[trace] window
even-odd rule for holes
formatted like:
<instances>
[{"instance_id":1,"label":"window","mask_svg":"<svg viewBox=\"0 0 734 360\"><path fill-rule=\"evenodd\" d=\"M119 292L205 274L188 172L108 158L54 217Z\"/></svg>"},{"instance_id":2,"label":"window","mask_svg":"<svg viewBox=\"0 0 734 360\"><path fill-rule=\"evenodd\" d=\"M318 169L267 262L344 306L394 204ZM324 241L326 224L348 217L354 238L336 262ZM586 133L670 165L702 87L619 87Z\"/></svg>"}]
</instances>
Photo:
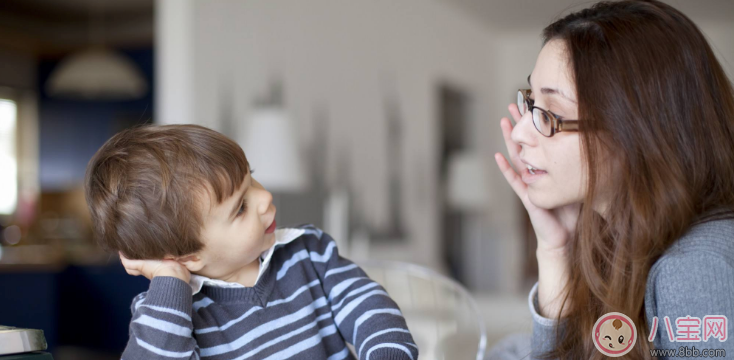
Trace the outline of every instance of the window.
<instances>
[{"instance_id":1,"label":"window","mask_svg":"<svg viewBox=\"0 0 734 360\"><path fill-rule=\"evenodd\" d=\"M18 187L17 180L16 128L17 108L15 102L7 99L0 99L0 215L9 215L15 212L17 204Z\"/></svg>"}]
</instances>

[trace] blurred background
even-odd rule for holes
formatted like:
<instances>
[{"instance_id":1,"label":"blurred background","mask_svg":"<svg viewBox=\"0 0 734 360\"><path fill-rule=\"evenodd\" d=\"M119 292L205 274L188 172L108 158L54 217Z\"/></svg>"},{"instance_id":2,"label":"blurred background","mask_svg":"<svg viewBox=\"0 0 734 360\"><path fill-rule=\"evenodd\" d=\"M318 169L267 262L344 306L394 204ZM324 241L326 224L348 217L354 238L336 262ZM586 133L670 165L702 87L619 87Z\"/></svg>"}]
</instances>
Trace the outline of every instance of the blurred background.
<instances>
[{"instance_id":1,"label":"blurred background","mask_svg":"<svg viewBox=\"0 0 734 360\"><path fill-rule=\"evenodd\" d=\"M455 279L472 293L487 329L489 348L506 334L531 331L526 295L536 280L535 241L526 213L495 165L493 153L505 150L498 124L532 69L541 45L540 30L558 16L594 3L575 0L376 0L348 1L322 0L3 0L0 4L0 325L43 329L55 359L117 359L127 340L131 297L147 289L148 280L127 276L115 256L96 249L82 188L85 166L97 149L117 131L140 124L196 123L218 130L241 144L260 182L274 194L279 226L312 223L327 230L338 241L341 253L358 262L377 259L415 263ZM705 33L730 77L734 72L734 3L730 0L668 0L694 20Z\"/></svg>"}]
</instances>

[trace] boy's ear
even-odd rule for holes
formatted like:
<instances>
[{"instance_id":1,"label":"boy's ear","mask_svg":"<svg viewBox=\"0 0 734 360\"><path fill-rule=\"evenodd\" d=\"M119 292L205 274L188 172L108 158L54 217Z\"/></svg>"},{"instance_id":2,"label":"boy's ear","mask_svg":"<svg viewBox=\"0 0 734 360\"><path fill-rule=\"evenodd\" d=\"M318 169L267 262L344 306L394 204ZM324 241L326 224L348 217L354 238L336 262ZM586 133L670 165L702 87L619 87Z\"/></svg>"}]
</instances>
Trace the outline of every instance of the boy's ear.
<instances>
[{"instance_id":1,"label":"boy's ear","mask_svg":"<svg viewBox=\"0 0 734 360\"><path fill-rule=\"evenodd\" d=\"M191 272L198 272L204 267L204 263L199 255L193 254L194 255L189 255L177 258L176 261L183 265Z\"/></svg>"}]
</instances>

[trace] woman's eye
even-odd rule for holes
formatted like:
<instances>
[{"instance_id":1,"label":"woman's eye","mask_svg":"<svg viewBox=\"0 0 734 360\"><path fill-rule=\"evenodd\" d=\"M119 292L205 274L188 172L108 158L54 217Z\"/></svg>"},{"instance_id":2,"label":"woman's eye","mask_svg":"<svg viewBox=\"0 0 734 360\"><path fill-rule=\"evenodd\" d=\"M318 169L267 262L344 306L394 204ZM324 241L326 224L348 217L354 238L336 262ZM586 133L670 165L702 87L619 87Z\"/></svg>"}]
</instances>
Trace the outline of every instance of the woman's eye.
<instances>
[{"instance_id":1,"label":"woman's eye","mask_svg":"<svg viewBox=\"0 0 734 360\"><path fill-rule=\"evenodd\" d=\"M551 122L551 120L547 114L546 113L542 113L542 118L543 122L547 124Z\"/></svg>"},{"instance_id":2,"label":"woman's eye","mask_svg":"<svg viewBox=\"0 0 734 360\"><path fill-rule=\"evenodd\" d=\"M560 120L563 120L564 118L564 117L557 114L551 111L549 111L553 116Z\"/></svg>"},{"instance_id":3,"label":"woman's eye","mask_svg":"<svg viewBox=\"0 0 734 360\"><path fill-rule=\"evenodd\" d=\"M624 336L622 335L620 335L618 339L619 344L623 344L624 340Z\"/></svg>"}]
</instances>

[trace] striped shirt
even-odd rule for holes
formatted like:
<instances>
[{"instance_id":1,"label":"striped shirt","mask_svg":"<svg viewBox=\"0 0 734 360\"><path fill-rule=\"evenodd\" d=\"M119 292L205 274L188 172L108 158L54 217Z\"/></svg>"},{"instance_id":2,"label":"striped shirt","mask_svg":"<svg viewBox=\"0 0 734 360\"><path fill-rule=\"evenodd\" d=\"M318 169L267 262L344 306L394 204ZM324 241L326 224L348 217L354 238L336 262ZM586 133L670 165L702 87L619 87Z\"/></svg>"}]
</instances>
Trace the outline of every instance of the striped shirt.
<instances>
[{"instance_id":1,"label":"striped shirt","mask_svg":"<svg viewBox=\"0 0 734 360\"><path fill-rule=\"evenodd\" d=\"M346 344L352 344L358 359L418 359L418 351L399 308L380 285L368 278L361 268L339 255L334 240L319 229L309 225L301 227L302 234L288 243L275 245L253 287L219 286L208 281L200 281L196 287L172 277L154 277L148 290L133 299L129 342L121 358L128 360L139 359L210 359L214 360L275 359L355 359Z\"/></svg>"}]
</instances>

